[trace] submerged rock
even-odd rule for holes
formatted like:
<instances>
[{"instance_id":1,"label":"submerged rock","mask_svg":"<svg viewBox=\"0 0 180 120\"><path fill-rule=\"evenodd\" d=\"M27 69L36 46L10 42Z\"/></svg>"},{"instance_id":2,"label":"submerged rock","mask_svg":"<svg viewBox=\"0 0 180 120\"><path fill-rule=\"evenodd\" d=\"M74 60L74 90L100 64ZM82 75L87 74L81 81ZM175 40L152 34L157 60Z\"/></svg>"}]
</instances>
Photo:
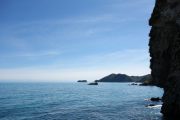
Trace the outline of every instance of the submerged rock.
<instances>
[{"instance_id":1,"label":"submerged rock","mask_svg":"<svg viewBox=\"0 0 180 120\"><path fill-rule=\"evenodd\" d=\"M155 104L150 104L145 107L154 106L155 106Z\"/></svg>"},{"instance_id":2,"label":"submerged rock","mask_svg":"<svg viewBox=\"0 0 180 120\"><path fill-rule=\"evenodd\" d=\"M161 105L150 104L145 106L148 108L161 108L163 106Z\"/></svg>"}]
</instances>

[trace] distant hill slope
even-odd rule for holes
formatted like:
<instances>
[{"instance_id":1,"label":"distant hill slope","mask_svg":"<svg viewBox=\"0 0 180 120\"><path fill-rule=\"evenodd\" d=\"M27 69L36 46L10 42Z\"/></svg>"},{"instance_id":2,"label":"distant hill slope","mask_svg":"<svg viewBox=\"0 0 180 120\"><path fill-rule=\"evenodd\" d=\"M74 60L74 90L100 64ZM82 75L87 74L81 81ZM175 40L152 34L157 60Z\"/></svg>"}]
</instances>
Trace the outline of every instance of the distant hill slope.
<instances>
[{"instance_id":1,"label":"distant hill slope","mask_svg":"<svg viewBox=\"0 0 180 120\"><path fill-rule=\"evenodd\" d=\"M130 76L133 80L135 82L141 82L142 83L147 82L152 80L152 78L150 74L146 74L148 75L138 76Z\"/></svg>"},{"instance_id":2,"label":"distant hill slope","mask_svg":"<svg viewBox=\"0 0 180 120\"><path fill-rule=\"evenodd\" d=\"M141 76L141 79L137 82L142 82L142 83L146 81L151 81L152 79L151 75L149 74L147 75Z\"/></svg>"},{"instance_id":3,"label":"distant hill slope","mask_svg":"<svg viewBox=\"0 0 180 120\"><path fill-rule=\"evenodd\" d=\"M99 80L96 80L96 82L139 82L144 83L144 81L149 81L151 77L151 75L150 74L142 76L129 76L125 74L111 74Z\"/></svg>"},{"instance_id":4,"label":"distant hill slope","mask_svg":"<svg viewBox=\"0 0 180 120\"><path fill-rule=\"evenodd\" d=\"M133 81L128 75L122 74L111 74L99 80L96 81L98 82L133 82Z\"/></svg>"}]
</instances>

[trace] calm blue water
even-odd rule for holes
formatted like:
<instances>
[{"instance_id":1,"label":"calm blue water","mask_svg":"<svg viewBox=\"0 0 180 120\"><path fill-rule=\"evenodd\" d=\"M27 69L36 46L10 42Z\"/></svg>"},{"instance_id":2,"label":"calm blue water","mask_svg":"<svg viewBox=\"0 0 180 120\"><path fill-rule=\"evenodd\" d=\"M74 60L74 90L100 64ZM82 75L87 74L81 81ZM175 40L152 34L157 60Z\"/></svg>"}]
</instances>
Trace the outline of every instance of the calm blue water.
<instances>
[{"instance_id":1,"label":"calm blue water","mask_svg":"<svg viewBox=\"0 0 180 120\"><path fill-rule=\"evenodd\" d=\"M156 97L162 96L163 91L159 88L155 87L131 86L126 83L101 83L97 86L89 86L84 83L23 83L0 83L0 120L157 120L161 119L160 108L150 108L144 107L152 102L143 100L152 97ZM155 104L160 104L159 102Z\"/></svg>"}]
</instances>

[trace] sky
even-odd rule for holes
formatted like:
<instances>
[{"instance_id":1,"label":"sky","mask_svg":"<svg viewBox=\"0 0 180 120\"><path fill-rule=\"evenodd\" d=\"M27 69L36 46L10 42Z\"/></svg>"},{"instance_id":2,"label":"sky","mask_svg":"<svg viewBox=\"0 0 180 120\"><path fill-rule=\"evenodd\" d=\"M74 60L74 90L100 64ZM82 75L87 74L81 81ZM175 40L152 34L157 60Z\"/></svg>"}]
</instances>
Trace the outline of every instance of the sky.
<instances>
[{"instance_id":1,"label":"sky","mask_svg":"<svg viewBox=\"0 0 180 120\"><path fill-rule=\"evenodd\" d=\"M131 75L144 75L150 73L149 64L149 58L148 45L149 39L148 35L151 28L147 24L154 6L155 0L0 0L0 82L14 81L29 82L37 82L42 81L47 82L74 81L82 79L90 80L90 81L98 79L112 73L121 73Z\"/></svg>"}]
</instances>

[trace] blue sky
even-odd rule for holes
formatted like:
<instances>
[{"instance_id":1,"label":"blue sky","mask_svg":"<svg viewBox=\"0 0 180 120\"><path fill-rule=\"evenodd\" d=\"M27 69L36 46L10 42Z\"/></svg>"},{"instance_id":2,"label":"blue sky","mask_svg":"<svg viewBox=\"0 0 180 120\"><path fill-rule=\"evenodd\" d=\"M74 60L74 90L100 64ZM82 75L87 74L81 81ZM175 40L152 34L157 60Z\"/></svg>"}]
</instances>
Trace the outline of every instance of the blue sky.
<instances>
[{"instance_id":1,"label":"blue sky","mask_svg":"<svg viewBox=\"0 0 180 120\"><path fill-rule=\"evenodd\" d=\"M154 5L154 1L140 0L136 1L132 0L54 0L1 0L0 3L0 60L0 81L69 81L81 79L94 80L112 73L123 73L131 75L141 75L150 73L149 65L148 42L149 38L148 35L150 28L148 25L148 19L149 19Z\"/></svg>"}]
</instances>

